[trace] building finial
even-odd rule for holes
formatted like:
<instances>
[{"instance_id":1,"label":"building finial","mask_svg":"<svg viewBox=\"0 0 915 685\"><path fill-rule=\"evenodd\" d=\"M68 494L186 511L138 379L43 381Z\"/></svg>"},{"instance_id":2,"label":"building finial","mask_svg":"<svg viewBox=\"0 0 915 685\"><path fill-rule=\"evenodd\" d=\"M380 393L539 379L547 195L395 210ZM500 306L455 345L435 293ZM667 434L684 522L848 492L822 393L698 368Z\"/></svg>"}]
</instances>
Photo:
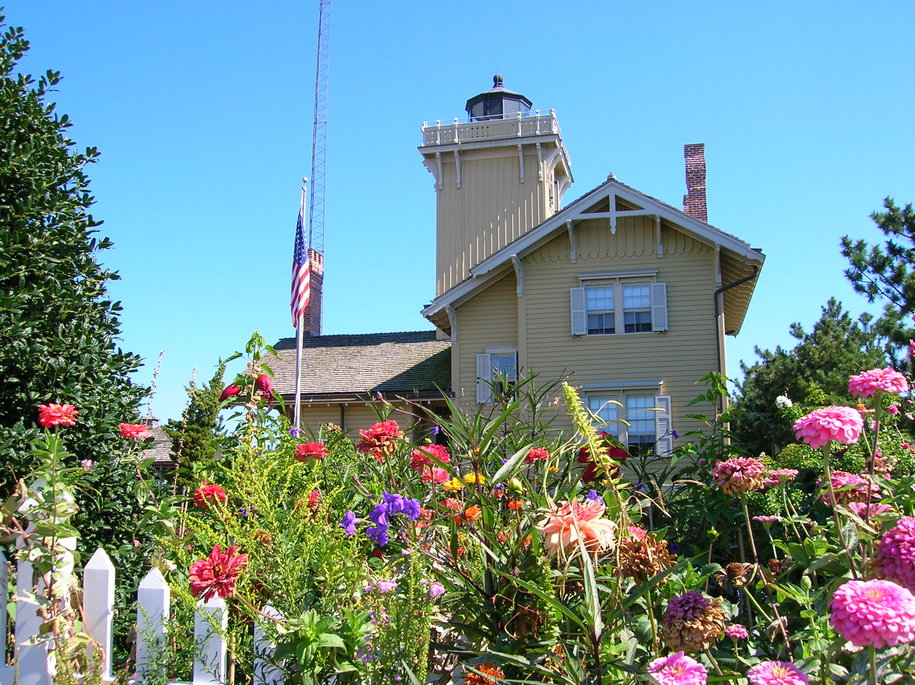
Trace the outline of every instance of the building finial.
<instances>
[{"instance_id":1,"label":"building finial","mask_svg":"<svg viewBox=\"0 0 915 685\"><path fill-rule=\"evenodd\" d=\"M493 88L503 88L503 78L501 74L495 74L493 77Z\"/></svg>"}]
</instances>

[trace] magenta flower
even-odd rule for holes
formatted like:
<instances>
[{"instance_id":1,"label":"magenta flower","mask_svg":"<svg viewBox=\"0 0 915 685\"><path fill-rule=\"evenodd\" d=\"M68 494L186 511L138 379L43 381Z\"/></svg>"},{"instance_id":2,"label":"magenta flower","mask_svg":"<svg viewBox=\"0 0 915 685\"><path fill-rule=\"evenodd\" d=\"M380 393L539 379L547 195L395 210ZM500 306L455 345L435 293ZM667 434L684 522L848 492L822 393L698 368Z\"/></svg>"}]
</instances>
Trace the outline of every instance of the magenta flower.
<instances>
[{"instance_id":1,"label":"magenta flower","mask_svg":"<svg viewBox=\"0 0 915 685\"><path fill-rule=\"evenodd\" d=\"M220 402L223 402L230 398L238 396L242 392L242 388L234 384L230 384L224 388L220 396Z\"/></svg>"},{"instance_id":2,"label":"magenta flower","mask_svg":"<svg viewBox=\"0 0 915 685\"><path fill-rule=\"evenodd\" d=\"M273 397L273 382L271 377L266 374L259 374L255 380L255 386L257 390L260 390L263 395L270 401Z\"/></svg>"},{"instance_id":3,"label":"magenta flower","mask_svg":"<svg viewBox=\"0 0 915 685\"><path fill-rule=\"evenodd\" d=\"M647 672L654 682L660 685L706 685L708 672L703 665L681 651L652 661L648 667Z\"/></svg>"},{"instance_id":4,"label":"magenta flower","mask_svg":"<svg viewBox=\"0 0 915 685\"><path fill-rule=\"evenodd\" d=\"M898 394L908 391L909 385L904 375L892 369L887 368L883 369L873 369L851 377L848 386L849 393L862 397L870 397L879 391L883 391Z\"/></svg>"},{"instance_id":5,"label":"magenta flower","mask_svg":"<svg viewBox=\"0 0 915 685\"><path fill-rule=\"evenodd\" d=\"M437 581L433 581L429 587L428 591L430 598L434 599L442 595L445 591L445 587L441 583Z\"/></svg>"},{"instance_id":6,"label":"magenta flower","mask_svg":"<svg viewBox=\"0 0 915 685\"><path fill-rule=\"evenodd\" d=\"M915 517L904 517L897 522L896 526L885 532L876 544L877 549L873 561L874 567L878 577L896 582L911 592L915 592Z\"/></svg>"},{"instance_id":7,"label":"magenta flower","mask_svg":"<svg viewBox=\"0 0 915 685\"><path fill-rule=\"evenodd\" d=\"M859 412L852 408L840 406L832 406L816 410L797 420L793 426L796 438L815 449L827 444L832 440L845 444L853 444L858 440L863 426L863 422Z\"/></svg>"},{"instance_id":8,"label":"magenta flower","mask_svg":"<svg viewBox=\"0 0 915 685\"><path fill-rule=\"evenodd\" d=\"M744 626L739 624L734 624L726 627L724 632L726 636L736 640L741 639L748 639L748 632Z\"/></svg>"},{"instance_id":9,"label":"magenta flower","mask_svg":"<svg viewBox=\"0 0 915 685\"><path fill-rule=\"evenodd\" d=\"M851 581L845 583L836 590L830 603L831 611L830 624L842 638L860 647L873 646L879 649L915 641L915 596L908 590L888 580Z\"/></svg>"},{"instance_id":10,"label":"magenta flower","mask_svg":"<svg viewBox=\"0 0 915 685\"><path fill-rule=\"evenodd\" d=\"M845 506L858 516L861 518L865 517L868 507L866 500L865 502L848 502ZM889 511L893 508L889 505L871 502L869 508L870 516L875 516Z\"/></svg>"},{"instance_id":11,"label":"magenta flower","mask_svg":"<svg viewBox=\"0 0 915 685\"><path fill-rule=\"evenodd\" d=\"M777 661L767 661L759 664L750 669L746 674L751 685L808 685L809 681L807 675L792 663Z\"/></svg>"},{"instance_id":12,"label":"magenta flower","mask_svg":"<svg viewBox=\"0 0 915 685\"><path fill-rule=\"evenodd\" d=\"M831 480L836 502L847 505L852 502L866 502L868 498L868 489L872 498L878 497L880 493L878 486L869 482L865 476L839 471L831 471ZM822 478L818 482L818 486L825 488L820 500L829 506L834 506L830 493Z\"/></svg>"}]
</instances>

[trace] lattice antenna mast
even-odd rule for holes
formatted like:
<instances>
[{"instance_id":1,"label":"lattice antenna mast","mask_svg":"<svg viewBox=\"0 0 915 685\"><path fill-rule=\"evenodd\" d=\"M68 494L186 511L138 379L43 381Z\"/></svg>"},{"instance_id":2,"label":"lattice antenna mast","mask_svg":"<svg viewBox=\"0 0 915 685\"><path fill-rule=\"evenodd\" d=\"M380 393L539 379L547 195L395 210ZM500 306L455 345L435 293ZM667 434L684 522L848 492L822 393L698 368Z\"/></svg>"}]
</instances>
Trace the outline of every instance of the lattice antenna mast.
<instances>
[{"instance_id":1,"label":"lattice antenna mast","mask_svg":"<svg viewBox=\"0 0 915 685\"><path fill-rule=\"evenodd\" d=\"M328 84L329 62L330 14L331 0L319 0L319 15L314 105L313 138L310 183L308 239L310 249L323 255L325 234L325 181Z\"/></svg>"}]
</instances>

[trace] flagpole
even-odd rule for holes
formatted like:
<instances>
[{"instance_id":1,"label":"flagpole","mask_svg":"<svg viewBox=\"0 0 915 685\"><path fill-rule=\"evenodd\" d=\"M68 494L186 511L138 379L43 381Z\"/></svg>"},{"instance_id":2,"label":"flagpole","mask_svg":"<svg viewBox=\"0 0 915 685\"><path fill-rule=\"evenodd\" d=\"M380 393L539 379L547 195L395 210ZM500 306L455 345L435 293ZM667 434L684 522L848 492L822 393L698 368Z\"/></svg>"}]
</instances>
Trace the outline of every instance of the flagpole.
<instances>
[{"instance_id":1,"label":"flagpole","mask_svg":"<svg viewBox=\"0 0 915 685\"><path fill-rule=\"evenodd\" d=\"M296 348L295 383L294 418L294 427L298 433L301 427L301 388L300 384L301 380L301 375L303 340L303 333L305 317L307 305L297 321ZM300 202L300 216L304 218L305 214L306 192L307 178L303 178ZM306 246L306 256L307 251L310 246Z\"/></svg>"}]
</instances>

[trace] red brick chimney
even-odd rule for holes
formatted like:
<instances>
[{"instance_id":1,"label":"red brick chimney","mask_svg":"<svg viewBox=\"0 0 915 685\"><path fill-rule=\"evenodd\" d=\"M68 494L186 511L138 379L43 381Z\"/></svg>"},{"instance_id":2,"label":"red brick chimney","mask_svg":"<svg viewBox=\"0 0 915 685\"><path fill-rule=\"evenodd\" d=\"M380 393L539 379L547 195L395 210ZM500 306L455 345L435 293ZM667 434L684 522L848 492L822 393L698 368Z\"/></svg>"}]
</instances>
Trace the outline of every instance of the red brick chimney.
<instances>
[{"instance_id":1,"label":"red brick chimney","mask_svg":"<svg viewBox=\"0 0 915 685\"><path fill-rule=\"evenodd\" d=\"M306 337L321 335L323 288L324 268L324 255L310 248L308 252L310 267L310 295L309 302L304 313L304 325L303 332Z\"/></svg>"},{"instance_id":2,"label":"red brick chimney","mask_svg":"<svg viewBox=\"0 0 915 685\"><path fill-rule=\"evenodd\" d=\"M684 212L695 219L707 223L708 219L706 192L706 164L704 154L704 143L684 145L685 168L687 193L684 197Z\"/></svg>"}]
</instances>

